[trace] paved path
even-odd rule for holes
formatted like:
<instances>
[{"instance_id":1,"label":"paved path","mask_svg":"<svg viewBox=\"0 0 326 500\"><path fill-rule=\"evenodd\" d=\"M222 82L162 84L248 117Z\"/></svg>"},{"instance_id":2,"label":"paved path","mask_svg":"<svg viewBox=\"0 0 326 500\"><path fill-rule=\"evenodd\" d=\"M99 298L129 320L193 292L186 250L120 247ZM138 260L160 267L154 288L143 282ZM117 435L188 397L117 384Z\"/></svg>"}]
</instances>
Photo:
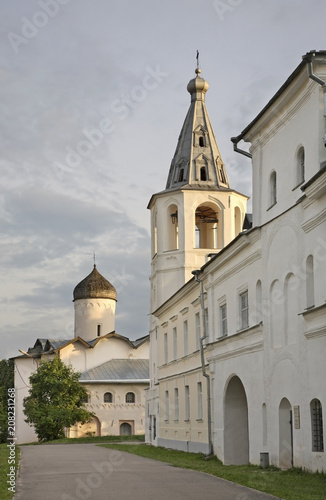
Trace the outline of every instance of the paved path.
<instances>
[{"instance_id":1,"label":"paved path","mask_svg":"<svg viewBox=\"0 0 326 500\"><path fill-rule=\"evenodd\" d=\"M74 444L69 445L57 445L27 446L21 447L21 468L14 500L149 500L260 500L272 500L277 498L203 473L176 468L164 463L111 449L99 447L92 444Z\"/></svg>"}]
</instances>

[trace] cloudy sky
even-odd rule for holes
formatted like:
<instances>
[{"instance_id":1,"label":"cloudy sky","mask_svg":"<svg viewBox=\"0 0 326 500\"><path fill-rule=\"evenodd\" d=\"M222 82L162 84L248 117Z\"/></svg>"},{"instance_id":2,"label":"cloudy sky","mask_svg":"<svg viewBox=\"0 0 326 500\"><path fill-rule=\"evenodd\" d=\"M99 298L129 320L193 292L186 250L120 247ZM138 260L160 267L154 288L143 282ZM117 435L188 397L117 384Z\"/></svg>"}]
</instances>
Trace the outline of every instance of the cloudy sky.
<instances>
[{"instance_id":1,"label":"cloudy sky","mask_svg":"<svg viewBox=\"0 0 326 500\"><path fill-rule=\"evenodd\" d=\"M0 92L1 96L0 214L1 330L0 358L16 355L20 348L26 350L38 337L69 338L73 336L73 287L92 271L94 249L98 270L116 287L118 294L116 332L134 339L148 332L150 255L149 213L146 207L152 193L164 189L169 167L189 104L188 81L194 77L196 49L200 52L202 75L210 84L206 102L232 187L246 194L251 192L251 161L233 152L230 137L239 134L268 101L299 63L307 50L326 50L325 29L326 3L322 0L119 0L4 0L1 4Z\"/></svg>"}]
</instances>

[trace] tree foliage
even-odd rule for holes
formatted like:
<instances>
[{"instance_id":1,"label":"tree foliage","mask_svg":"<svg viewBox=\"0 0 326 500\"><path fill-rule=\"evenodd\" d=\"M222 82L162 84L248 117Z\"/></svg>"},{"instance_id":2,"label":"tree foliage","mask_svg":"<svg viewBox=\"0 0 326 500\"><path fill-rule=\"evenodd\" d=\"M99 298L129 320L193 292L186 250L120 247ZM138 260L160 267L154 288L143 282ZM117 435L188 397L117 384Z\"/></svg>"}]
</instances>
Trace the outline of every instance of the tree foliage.
<instances>
[{"instance_id":1,"label":"tree foliage","mask_svg":"<svg viewBox=\"0 0 326 500\"><path fill-rule=\"evenodd\" d=\"M36 372L31 375L29 380L31 386L28 397L24 398L24 413L27 417L25 421L31 425L33 425L38 436L39 440L50 440L57 439L64 436L64 427L70 427L78 422L85 423L90 421L94 414L87 411L84 406L84 402L87 398L87 391L79 382L80 373L74 371L72 367L65 365L57 356L49 361L42 361L39 366Z\"/></svg>"},{"instance_id":2,"label":"tree foliage","mask_svg":"<svg viewBox=\"0 0 326 500\"><path fill-rule=\"evenodd\" d=\"M14 387L14 360L9 360L4 359L0 361L0 442L2 443L6 442L7 437L8 423L8 389Z\"/></svg>"}]
</instances>

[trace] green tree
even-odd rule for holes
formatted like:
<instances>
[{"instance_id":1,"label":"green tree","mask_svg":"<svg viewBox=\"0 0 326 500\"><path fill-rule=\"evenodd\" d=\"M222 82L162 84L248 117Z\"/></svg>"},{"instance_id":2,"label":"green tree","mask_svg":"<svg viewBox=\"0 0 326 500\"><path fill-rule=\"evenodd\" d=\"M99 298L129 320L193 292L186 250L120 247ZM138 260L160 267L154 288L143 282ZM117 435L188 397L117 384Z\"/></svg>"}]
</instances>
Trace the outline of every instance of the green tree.
<instances>
[{"instance_id":1,"label":"green tree","mask_svg":"<svg viewBox=\"0 0 326 500\"><path fill-rule=\"evenodd\" d=\"M0 442L6 442L7 437L8 423L8 389L14 387L14 360L8 360L4 359L0 361Z\"/></svg>"},{"instance_id":2,"label":"green tree","mask_svg":"<svg viewBox=\"0 0 326 500\"><path fill-rule=\"evenodd\" d=\"M49 361L42 361L39 366L36 372L31 375L29 380L31 387L28 397L24 398L24 413L27 417L25 421L34 427L40 441L43 440L52 440L64 437L64 427L70 427L78 422L85 423L90 421L94 414L85 410L84 403L87 398L87 390L79 384L79 379L80 373L74 371L72 367L65 365L57 356Z\"/></svg>"}]
</instances>

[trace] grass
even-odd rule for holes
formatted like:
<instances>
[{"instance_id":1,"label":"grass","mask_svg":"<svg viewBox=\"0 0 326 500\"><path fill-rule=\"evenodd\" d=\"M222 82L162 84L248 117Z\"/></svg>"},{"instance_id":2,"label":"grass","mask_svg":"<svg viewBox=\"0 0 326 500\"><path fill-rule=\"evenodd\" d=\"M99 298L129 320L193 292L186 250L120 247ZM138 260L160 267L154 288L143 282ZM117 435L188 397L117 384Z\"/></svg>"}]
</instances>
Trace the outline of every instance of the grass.
<instances>
[{"instance_id":1,"label":"grass","mask_svg":"<svg viewBox=\"0 0 326 500\"><path fill-rule=\"evenodd\" d=\"M110 444L103 444L101 446L120 450L148 458L162 461L170 464L174 466L204 472L260 491L274 495L285 500L326 500L326 473L310 473L298 468L294 468L286 471L282 471L273 467L263 469L258 466L251 465L235 466L225 466L215 457L206 462L204 455L185 452L146 445L140 446L136 444Z\"/></svg>"},{"instance_id":2,"label":"grass","mask_svg":"<svg viewBox=\"0 0 326 500\"><path fill-rule=\"evenodd\" d=\"M65 438L47 441L42 442L26 443L22 444L25 446L30 445L35 445L58 444L73 444L94 443L117 442L126 441L126 442L130 441L135 442L135 441L140 442L144 442L146 436L142 435L127 435L123 436L117 435L112 435L110 436L97 436L74 438Z\"/></svg>"},{"instance_id":3,"label":"grass","mask_svg":"<svg viewBox=\"0 0 326 500\"><path fill-rule=\"evenodd\" d=\"M5 442L4 444L0 444L0 496L1 500L10 500L13 496L14 493L7 489L11 486L7 482L8 479L10 479L8 475L10 470L10 466L15 466L16 477L17 475L18 466L20 453L18 447L15 447L15 464L9 464L8 461L9 458L11 459L13 456L9 457L9 456L10 450Z\"/></svg>"}]
</instances>

